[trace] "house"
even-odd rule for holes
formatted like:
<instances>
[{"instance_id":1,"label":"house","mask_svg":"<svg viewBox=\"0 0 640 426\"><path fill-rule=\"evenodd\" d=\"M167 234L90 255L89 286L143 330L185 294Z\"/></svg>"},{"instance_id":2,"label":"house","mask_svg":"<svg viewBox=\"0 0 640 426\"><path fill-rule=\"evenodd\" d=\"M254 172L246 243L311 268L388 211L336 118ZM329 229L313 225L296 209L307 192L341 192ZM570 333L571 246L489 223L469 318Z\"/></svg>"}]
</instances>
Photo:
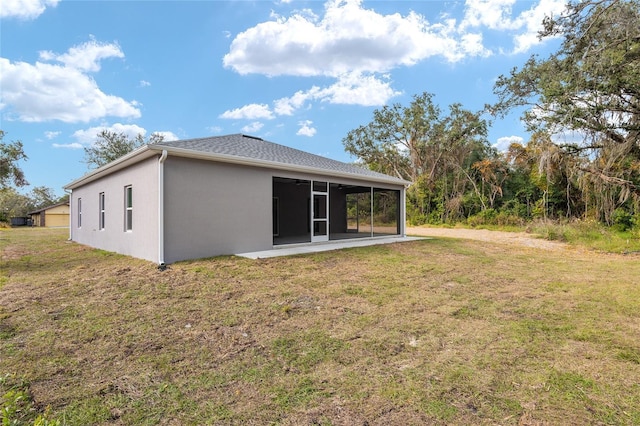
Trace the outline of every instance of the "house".
<instances>
[{"instance_id":1,"label":"house","mask_svg":"<svg viewBox=\"0 0 640 426\"><path fill-rule=\"evenodd\" d=\"M182 260L267 250L289 244L314 244L345 239L403 236L405 232L405 190L409 182L353 165L333 160L242 134L175 141L146 145L68 184L65 189L71 192L70 238L79 243L164 264Z\"/></svg>"},{"instance_id":2,"label":"house","mask_svg":"<svg viewBox=\"0 0 640 426\"><path fill-rule=\"evenodd\" d=\"M31 220L31 225L41 227L69 227L70 213L69 215L70 205L68 202L65 202L42 208L27 214Z\"/></svg>"}]
</instances>

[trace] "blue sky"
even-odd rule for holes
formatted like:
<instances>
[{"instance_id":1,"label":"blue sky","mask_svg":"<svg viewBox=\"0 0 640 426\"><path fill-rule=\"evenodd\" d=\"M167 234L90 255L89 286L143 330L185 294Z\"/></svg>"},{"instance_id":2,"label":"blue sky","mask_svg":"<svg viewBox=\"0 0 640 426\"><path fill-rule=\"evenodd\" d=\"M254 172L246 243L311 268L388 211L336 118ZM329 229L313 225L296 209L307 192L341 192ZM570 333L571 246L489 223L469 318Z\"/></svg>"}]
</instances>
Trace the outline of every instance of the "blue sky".
<instances>
[{"instance_id":1,"label":"blue sky","mask_svg":"<svg viewBox=\"0 0 640 426\"><path fill-rule=\"evenodd\" d=\"M565 0L368 1L356 0L303 1L114 1L2 0L0 7L0 128L6 132L5 141L22 140L29 160L20 164L32 186L49 186L60 196L64 185L88 172L82 147L90 145L102 128L131 135L161 132L167 140L244 133L346 162L356 160L344 152L342 140L350 130L371 121L373 111L389 103L409 104L413 95L429 91L443 110L456 101L472 111L494 101L493 86L496 78L523 64L534 53L544 57L558 48L558 40L540 42L536 36L545 15L562 13ZM511 141L528 141L528 135L516 114L491 124L489 143L504 147Z\"/></svg>"}]
</instances>

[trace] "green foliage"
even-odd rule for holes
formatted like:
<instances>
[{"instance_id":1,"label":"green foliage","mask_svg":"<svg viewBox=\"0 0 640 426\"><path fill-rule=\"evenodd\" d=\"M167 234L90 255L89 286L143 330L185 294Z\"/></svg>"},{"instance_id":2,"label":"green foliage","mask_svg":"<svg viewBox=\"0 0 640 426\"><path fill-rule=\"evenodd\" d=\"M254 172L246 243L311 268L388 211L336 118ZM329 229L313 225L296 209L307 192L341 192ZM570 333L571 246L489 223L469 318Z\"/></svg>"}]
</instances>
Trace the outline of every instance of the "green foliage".
<instances>
[{"instance_id":1,"label":"green foliage","mask_svg":"<svg viewBox=\"0 0 640 426\"><path fill-rule=\"evenodd\" d=\"M637 142L640 130L640 103L637 98L640 91L640 0L590 0L569 2L566 12L558 16L546 17L541 37L561 37L563 41L559 50L545 59L531 57L521 69L515 69L507 76L501 76L494 87L500 101L488 108L498 116L517 108L525 107L524 119L531 130L553 135L573 133L581 137L576 141L561 142L561 138L537 141L537 149L530 150L532 163L531 179L543 193L542 202L538 206L539 216L545 218L559 216L563 211L567 217L579 217L581 211L586 214L592 211L595 218L609 225L613 223L612 214L617 208L640 202L640 147Z\"/></svg>"},{"instance_id":2,"label":"green foliage","mask_svg":"<svg viewBox=\"0 0 640 426\"><path fill-rule=\"evenodd\" d=\"M60 420L52 418L48 406L44 413L37 413L33 406L33 402L29 393L29 384L23 380L16 380L13 376L6 374L0 378L0 420L2 426L24 426L28 425L39 426L62 426Z\"/></svg>"},{"instance_id":3,"label":"green foliage","mask_svg":"<svg viewBox=\"0 0 640 426\"><path fill-rule=\"evenodd\" d=\"M103 166L125 155L146 144L159 143L163 141L163 136L154 132L146 141L142 134L138 134L135 138L131 138L123 133L119 133L103 130L97 135L97 139L92 146L84 148L85 157L84 161L89 167L94 168Z\"/></svg>"},{"instance_id":4,"label":"green foliage","mask_svg":"<svg viewBox=\"0 0 640 426\"><path fill-rule=\"evenodd\" d=\"M19 161L28 159L24 152L22 141L16 141L9 143L4 142L5 131L0 130L0 190L10 187L12 183L17 187L28 185L23 172L17 164Z\"/></svg>"},{"instance_id":5,"label":"green foliage","mask_svg":"<svg viewBox=\"0 0 640 426\"><path fill-rule=\"evenodd\" d=\"M618 231L626 231L630 229L634 226L635 222L634 215L627 210L623 208L617 208L613 213L612 218L613 228Z\"/></svg>"}]
</instances>

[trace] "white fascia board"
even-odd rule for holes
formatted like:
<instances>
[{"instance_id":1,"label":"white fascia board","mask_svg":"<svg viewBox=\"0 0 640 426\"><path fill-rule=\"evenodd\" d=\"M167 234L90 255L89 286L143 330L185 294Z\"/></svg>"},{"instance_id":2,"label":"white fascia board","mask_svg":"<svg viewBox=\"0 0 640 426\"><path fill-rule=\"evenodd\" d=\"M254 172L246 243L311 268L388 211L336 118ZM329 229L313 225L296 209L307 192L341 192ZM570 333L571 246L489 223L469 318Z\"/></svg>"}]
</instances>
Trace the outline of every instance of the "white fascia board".
<instances>
[{"instance_id":1,"label":"white fascia board","mask_svg":"<svg viewBox=\"0 0 640 426\"><path fill-rule=\"evenodd\" d=\"M201 152L187 149L158 145L149 145L150 150L161 152L165 150L171 155L182 157L212 161L216 161L234 164L275 169L280 170L318 174L351 179L355 179L388 184L404 186L408 186L412 182L395 179L391 177L387 178L342 172L313 167L290 164L258 159L247 158L224 154Z\"/></svg>"},{"instance_id":2,"label":"white fascia board","mask_svg":"<svg viewBox=\"0 0 640 426\"><path fill-rule=\"evenodd\" d=\"M150 145L145 145L114 161L96 169L73 181L63 187L66 190L71 190L91 182L109 174L113 173L157 154L156 150L150 150Z\"/></svg>"}]
</instances>

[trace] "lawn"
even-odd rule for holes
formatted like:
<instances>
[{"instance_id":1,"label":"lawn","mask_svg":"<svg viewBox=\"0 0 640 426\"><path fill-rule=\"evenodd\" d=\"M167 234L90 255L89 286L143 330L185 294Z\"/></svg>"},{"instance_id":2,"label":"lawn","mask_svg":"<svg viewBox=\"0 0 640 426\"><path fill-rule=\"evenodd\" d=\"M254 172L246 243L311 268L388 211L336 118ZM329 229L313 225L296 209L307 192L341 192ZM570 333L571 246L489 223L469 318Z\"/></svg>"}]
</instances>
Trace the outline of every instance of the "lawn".
<instances>
[{"instance_id":1,"label":"lawn","mask_svg":"<svg viewBox=\"0 0 640 426\"><path fill-rule=\"evenodd\" d=\"M435 239L255 261L232 256L172 264L164 273L151 263L85 247L67 241L67 230L0 230L0 393L5 417L15 419L17 424L31 424L39 413L69 425L310 424L324 425L523 424L640 424L640 256L571 249L558 252L461 240Z\"/></svg>"}]
</instances>

